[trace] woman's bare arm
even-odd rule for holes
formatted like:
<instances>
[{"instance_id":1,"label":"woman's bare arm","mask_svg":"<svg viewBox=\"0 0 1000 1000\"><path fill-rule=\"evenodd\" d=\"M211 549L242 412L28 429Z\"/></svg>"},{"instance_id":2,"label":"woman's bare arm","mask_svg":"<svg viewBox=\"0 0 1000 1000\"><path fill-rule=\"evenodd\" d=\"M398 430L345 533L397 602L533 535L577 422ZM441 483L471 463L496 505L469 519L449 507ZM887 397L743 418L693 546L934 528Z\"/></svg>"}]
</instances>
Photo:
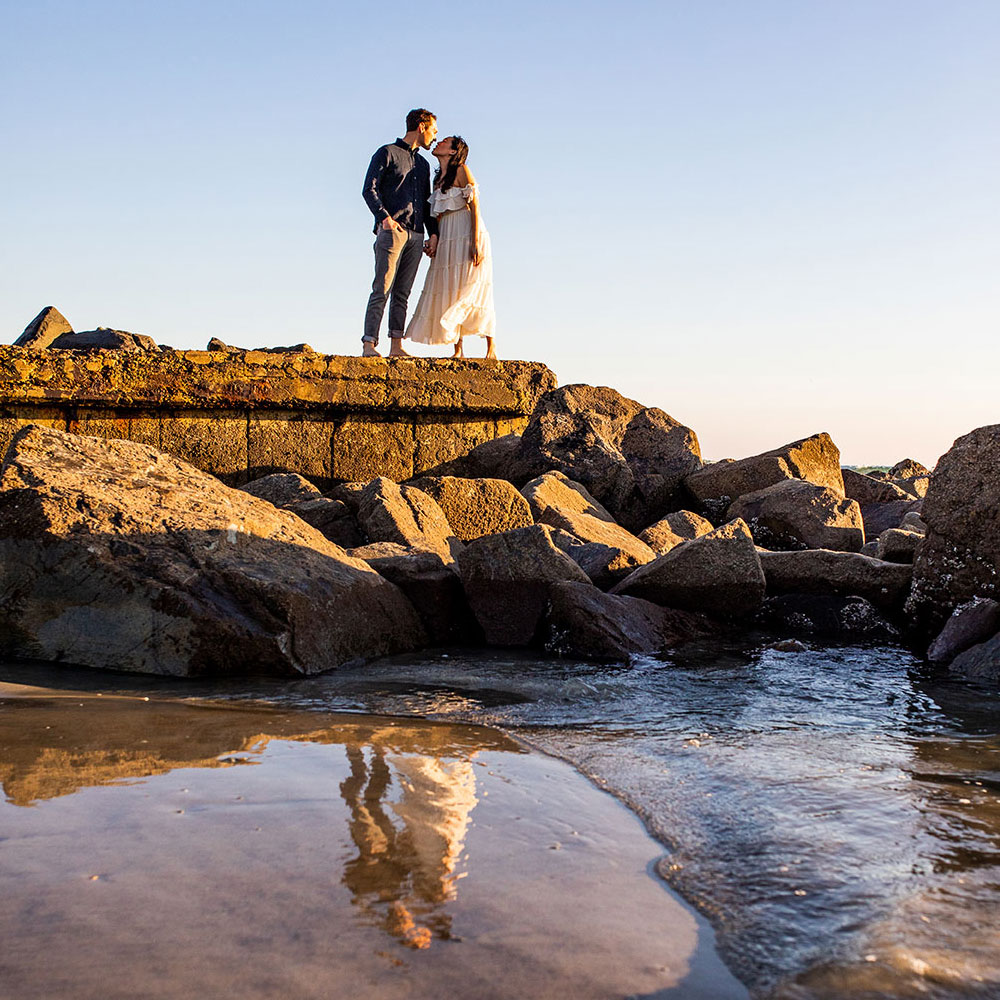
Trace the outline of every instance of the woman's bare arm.
<instances>
[{"instance_id":1,"label":"woman's bare arm","mask_svg":"<svg viewBox=\"0 0 1000 1000\"><path fill-rule=\"evenodd\" d=\"M477 266L481 263L482 257L479 244L480 219L478 190L474 189L468 203L472 218L471 235L470 258L473 265ZM459 167L456 183L463 187L476 184L473 174L465 163Z\"/></svg>"}]
</instances>

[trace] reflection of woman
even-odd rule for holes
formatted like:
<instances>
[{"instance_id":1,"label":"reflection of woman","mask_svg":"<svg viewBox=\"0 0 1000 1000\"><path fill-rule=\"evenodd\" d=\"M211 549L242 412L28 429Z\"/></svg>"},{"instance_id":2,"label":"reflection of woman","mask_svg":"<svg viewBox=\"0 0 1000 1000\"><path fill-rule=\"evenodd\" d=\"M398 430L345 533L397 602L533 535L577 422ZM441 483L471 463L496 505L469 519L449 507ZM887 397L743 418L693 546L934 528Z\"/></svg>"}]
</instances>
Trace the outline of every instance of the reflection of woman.
<instances>
[{"instance_id":1,"label":"reflection of woman","mask_svg":"<svg viewBox=\"0 0 1000 1000\"><path fill-rule=\"evenodd\" d=\"M490 239L480 217L478 187L466 163L469 147L459 135L440 141L431 152L440 163L430 200L431 212L438 219L439 236L435 255L431 261L420 298L405 335L413 341L426 344L455 344L453 357L463 357L463 337L480 336L487 339L486 358L496 358L494 344L495 320Z\"/></svg>"}]
</instances>

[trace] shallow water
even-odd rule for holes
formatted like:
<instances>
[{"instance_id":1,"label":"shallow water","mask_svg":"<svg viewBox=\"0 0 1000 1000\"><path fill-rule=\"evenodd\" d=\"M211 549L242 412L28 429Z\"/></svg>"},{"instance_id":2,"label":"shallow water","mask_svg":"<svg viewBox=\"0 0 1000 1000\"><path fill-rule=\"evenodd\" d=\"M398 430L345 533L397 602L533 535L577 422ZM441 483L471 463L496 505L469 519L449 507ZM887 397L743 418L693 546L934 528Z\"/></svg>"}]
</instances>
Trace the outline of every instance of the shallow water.
<instances>
[{"instance_id":1,"label":"shallow water","mask_svg":"<svg viewBox=\"0 0 1000 1000\"><path fill-rule=\"evenodd\" d=\"M166 698L21 688L0 682L0 899L0 997L68 1000L211 997L375 998L461 996L482 998L647 996L673 1000L738 1000L746 994L715 954L708 925L666 888L650 869L661 851L632 815L563 762L531 751L486 727L239 705L189 704Z\"/></svg>"},{"instance_id":2,"label":"shallow water","mask_svg":"<svg viewBox=\"0 0 1000 1000\"><path fill-rule=\"evenodd\" d=\"M479 652L393 659L364 669L297 682L187 688L189 693L234 699L253 698L284 706L375 712L489 723L571 762L635 809L671 852L659 865L664 877L713 921L724 958L758 998L1000 998L1000 730L1000 697L928 675L902 648L849 646L778 652L757 641L707 642L686 647L665 661L645 659L614 668ZM149 690L180 689L150 680Z\"/></svg>"}]
</instances>

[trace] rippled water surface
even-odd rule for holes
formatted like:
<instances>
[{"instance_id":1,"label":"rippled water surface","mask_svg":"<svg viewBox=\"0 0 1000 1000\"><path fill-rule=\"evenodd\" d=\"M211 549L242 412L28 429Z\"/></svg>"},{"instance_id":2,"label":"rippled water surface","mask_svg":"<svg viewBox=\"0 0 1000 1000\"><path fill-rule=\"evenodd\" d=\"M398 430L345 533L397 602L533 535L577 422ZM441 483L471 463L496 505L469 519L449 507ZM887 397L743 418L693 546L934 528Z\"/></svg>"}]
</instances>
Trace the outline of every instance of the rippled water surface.
<instances>
[{"instance_id":1,"label":"rippled water surface","mask_svg":"<svg viewBox=\"0 0 1000 1000\"><path fill-rule=\"evenodd\" d=\"M712 919L725 960L759 998L1000 997L1000 697L931 676L902 648L816 647L797 652L776 652L760 637L735 643L708 642L683 648L666 661L648 659L614 668L477 652L397 659L356 671L291 683L264 683L212 692L215 696L258 699L301 707L402 714L492 724L572 763L630 804L671 851L661 865L662 876Z\"/></svg>"}]
</instances>

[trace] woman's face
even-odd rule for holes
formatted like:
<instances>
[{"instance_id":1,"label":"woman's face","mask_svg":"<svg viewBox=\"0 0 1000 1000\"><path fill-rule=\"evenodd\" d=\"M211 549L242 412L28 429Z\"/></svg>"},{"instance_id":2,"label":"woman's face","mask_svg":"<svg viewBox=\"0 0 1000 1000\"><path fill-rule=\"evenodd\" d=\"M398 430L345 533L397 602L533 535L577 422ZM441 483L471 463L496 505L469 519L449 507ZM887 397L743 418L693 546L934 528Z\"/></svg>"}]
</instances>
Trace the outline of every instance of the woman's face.
<instances>
[{"instance_id":1,"label":"woman's face","mask_svg":"<svg viewBox=\"0 0 1000 1000\"><path fill-rule=\"evenodd\" d=\"M435 145L432 151L432 155L437 156L450 157L454 152L453 137L450 136L443 139Z\"/></svg>"}]
</instances>

